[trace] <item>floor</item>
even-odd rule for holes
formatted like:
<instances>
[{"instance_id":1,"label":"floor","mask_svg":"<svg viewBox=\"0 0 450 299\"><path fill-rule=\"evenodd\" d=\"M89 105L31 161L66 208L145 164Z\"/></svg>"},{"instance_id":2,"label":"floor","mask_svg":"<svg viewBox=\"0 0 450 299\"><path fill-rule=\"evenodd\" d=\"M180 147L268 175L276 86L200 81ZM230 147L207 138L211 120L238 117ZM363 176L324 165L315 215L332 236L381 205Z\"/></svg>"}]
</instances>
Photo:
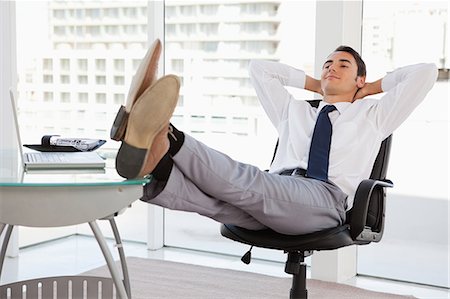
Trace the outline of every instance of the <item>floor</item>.
<instances>
[{"instance_id":1,"label":"floor","mask_svg":"<svg viewBox=\"0 0 450 299\"><path fill-rule=\"evenodd\" d=\"M77 274L102 265L105 263L94 237L76 235L21 249L18 258L6 258L0 282L3 284L14 281L46 276L71 275ZM155 251L148 251L144 243L124 242L126 256L131 256L165 260L246 271L284 277L288 276L283 272L284 264L253 259L250 265L243 264L238 257L215 254L175 248L165 248ZM344 283L371 290L406 295L412 295L418 298L437 299L450 298L450 290L442 288L399 282L371 277L357 276ZM111 250L114 242L110 242ZM112 251L117 259L116 251Z\"/></svg>"}]
</instances>

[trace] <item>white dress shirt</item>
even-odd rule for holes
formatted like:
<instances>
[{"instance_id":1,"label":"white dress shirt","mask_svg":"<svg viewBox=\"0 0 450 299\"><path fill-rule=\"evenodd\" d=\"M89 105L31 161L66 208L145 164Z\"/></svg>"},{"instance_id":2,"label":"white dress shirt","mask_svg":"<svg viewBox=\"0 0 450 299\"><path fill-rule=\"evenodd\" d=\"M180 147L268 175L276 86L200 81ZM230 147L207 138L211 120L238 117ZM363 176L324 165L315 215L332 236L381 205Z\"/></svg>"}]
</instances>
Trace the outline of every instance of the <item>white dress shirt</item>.
<instances>
[{"instance_id":1,"label":"white dress shirt","mask_svg":"<svg viewBox=\"0 0 450 299\"><path fill-rule=\"evenodd\" d=\"M433 64L418 64L399 68L386 75L382 81L382 89L385 93L380 100L376 99L365 98L352 103L346 102L333 103L337 109L329 114L333 129L328 172L329 179L348 195L347 211L353 206L354 195L359 184L363 180L369 178L371 171L382 141L392 133L412 112L419 105L433 85L437 77L437 67ZM307 169L310 145L313 131L318 114L323 107L329 104L321 100L319 108L313 108L308 102L295 99L283 86L290 86L304 89L305 85L305 72L277 62L253 60L250 64L250 78L260 101L269 118L279 133L279 143L276 155L270 169L270 173L278 173L286 169L299 168Z\"/></svg>"}]
</instances>

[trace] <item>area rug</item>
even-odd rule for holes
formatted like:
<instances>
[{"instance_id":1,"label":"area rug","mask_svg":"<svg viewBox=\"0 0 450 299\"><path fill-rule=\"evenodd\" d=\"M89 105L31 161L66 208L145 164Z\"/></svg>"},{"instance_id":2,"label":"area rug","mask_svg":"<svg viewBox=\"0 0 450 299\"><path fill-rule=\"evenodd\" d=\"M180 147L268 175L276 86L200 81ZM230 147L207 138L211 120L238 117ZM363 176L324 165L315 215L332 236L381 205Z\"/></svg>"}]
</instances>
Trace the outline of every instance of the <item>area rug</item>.
<instances>
[{"instance_id":1,"label":"area rug","mask_svg":"<svg viewBox=\"0 0 450 299\"><path fill-rule=\"evenodd\" d=\"M128 257L127 260L133 299L169 298L174 299L180 298L187 299L267 299L288 299L291 285L291 279L239 271L157 260L132 257ZM337 299L341 298L350 299L388 299L415 298L370 291L346 285L307 279L308 299ZM109 276L109 271L105 266L83 273L83 275Z\"/></svg>"}]
</instances>

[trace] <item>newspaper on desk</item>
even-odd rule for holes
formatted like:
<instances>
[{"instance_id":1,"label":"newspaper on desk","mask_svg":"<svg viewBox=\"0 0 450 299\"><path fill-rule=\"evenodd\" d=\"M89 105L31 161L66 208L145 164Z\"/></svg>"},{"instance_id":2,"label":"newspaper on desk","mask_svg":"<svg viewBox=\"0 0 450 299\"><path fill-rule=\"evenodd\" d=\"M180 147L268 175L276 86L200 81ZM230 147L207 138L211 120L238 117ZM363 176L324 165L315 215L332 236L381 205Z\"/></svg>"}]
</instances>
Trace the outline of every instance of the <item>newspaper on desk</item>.
<instances>
[{"instance_id":1,"label":"newspaper on desk","mask_svg":"<svg viewBox=\"0 0 450 299\"><path fill-rule=\"evenodd\" d=\"M79 150L80 151L91 151L97 148L105 143L105 140L98 139L78 138L69 138L57 136L51 136L49 140L49 145L52 146L70 146L75 148Z\"/></svg>"},{"instance_id":2,"label":"newspaper on desk","mask_svg":"<svg viewBox=\"0 0 450 299\"><path fill-rule=\"evenodd\" d=\"M45 152L86 152L95 150L104 144L107 141L102 139L82 138L76 138L64 137L57 135L44 135L41 139L41 144L24 144L24 146L38 151Z\"/></svg>"}]
</instances>

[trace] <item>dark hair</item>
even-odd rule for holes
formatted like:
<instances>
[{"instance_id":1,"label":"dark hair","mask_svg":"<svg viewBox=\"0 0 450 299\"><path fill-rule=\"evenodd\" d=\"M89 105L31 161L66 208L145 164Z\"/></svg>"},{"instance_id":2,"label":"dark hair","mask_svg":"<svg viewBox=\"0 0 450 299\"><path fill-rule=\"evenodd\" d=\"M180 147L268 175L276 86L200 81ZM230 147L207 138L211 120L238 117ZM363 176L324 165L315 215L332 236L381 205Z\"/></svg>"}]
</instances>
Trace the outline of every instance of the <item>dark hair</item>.
<instances>
[{"instance_id":1,"label":"dark hair","mask_svg":"<svg viewBox=\"0 0 450 299\"><path fill-rule=\"evenodd\" d=\"M346 52L352 55L356 61L358 70L357 71L357 76L366 76L366 67L365 63L362 59L359 53L357 52L352 48L348 46L347 46L342 45L337 48L336 49L334 52L343 51L341 52Z\"/></svg>"}]
</instances>

